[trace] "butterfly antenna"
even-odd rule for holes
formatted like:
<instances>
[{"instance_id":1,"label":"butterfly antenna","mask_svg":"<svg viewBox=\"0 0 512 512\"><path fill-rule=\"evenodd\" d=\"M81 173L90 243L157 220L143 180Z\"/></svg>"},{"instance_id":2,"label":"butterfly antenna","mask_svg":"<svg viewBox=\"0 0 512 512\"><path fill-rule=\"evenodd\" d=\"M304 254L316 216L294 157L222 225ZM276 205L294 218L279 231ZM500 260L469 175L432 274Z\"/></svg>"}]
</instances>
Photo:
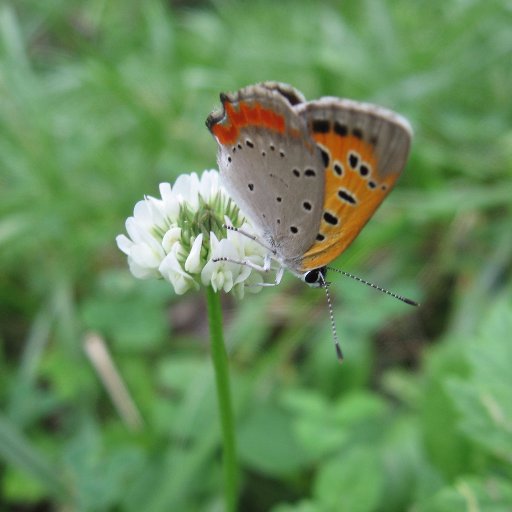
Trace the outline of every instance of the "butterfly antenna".
<instances>
[{"instance_id":1,"label":"butterfly antenna","mask_svg":"<svg viewBox=\"0 0 512 512\"><path fill-rule=\"evenodd\" d=\"M357 281L373 288L392 297L412 306L418 306L421 305L417 302L388 290L372 283L361 278L348 272L338 269L327 266L328 270L337 272L345 276L353 279Z\"/></svg>"},{"instance_id":2,"label":"butterfly antenna","mask_svg":"<svg viewBox=\"0 0 512 512\"><path fill-rule=\"evenodd\" d=\"M326 282L322 274L319 274L320 278L322 282L322 288L325 290L328 307L331 325L335 347L337 357L340 363L342 362L344 358L339 341L336 328L333 311L331 298L329 291L329 283Z\"/></svg>"}]
</instances>

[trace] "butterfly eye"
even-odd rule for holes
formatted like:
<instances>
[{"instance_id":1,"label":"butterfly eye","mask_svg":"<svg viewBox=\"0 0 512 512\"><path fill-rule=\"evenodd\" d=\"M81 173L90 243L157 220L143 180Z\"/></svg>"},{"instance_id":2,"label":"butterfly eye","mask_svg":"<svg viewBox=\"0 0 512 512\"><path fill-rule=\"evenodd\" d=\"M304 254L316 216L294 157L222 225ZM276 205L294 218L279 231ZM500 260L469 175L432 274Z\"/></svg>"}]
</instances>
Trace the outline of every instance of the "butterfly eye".
<instances>
[{"instance_id":1,"label":"butterfly eye","mask_svg":"<svg viewBox=\"0 0 512 512\"><path fill-rule=\"evenodd\" d=\"M303 275L304 282L311 286L322 286L325 282L326 267L322 267L320 268L314 269L307 272Z\"/></svg>"}]
</instances>

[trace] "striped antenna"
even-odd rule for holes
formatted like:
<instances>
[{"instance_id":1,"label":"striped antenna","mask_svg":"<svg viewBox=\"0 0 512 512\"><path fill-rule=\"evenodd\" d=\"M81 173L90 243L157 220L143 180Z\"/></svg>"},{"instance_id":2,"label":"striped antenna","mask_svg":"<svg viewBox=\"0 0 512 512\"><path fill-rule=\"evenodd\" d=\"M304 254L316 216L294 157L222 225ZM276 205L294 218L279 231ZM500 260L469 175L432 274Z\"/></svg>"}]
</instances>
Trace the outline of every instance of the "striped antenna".
<instances>
[{"instance_id":1,"label":"striped antenna","mask_svg":"<svg viewBox=\"0 0 512 512\"><path fill-rule=\"evenodd\" d=\"M325 290L328 307L330 318L331 325L337 358L341 364L344 358L339 341L336 328L333 311L332 303L329 291L329 283L326 282L321 272L318 274L322 283L321 286Z\"/></svg>"},{"instance_id":2,"label":"striped antenna","mask_svg":"<svg viewBox=\"0 0 512 512\"><path fill-rule=\"evenodd\" d=\"M373 288L381 292L412 306L417 306L421 305L417 302L388 290L363 279L348 272L331 267L327 267L328 270L337 272L345 276L353 279L357 281Z\"/></svg>"}]
</instances>

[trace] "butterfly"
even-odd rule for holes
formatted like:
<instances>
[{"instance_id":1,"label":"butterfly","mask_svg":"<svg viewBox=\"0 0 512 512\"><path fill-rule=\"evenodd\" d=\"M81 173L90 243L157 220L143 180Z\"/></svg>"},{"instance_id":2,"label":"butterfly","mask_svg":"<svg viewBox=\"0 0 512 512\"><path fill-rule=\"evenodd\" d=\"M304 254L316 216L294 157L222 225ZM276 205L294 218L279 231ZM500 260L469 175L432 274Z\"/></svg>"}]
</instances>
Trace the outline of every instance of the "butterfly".
<instances>
[{"instance_id":1,"label":"butterfly","mask_svg":"<svg viewBox=\"0 0 512 512\"><path fill-rule=\"evenodd\" d=\"M412 128L405 118L391 111L375 105L333 97L325 97L307 102L301 93L290 85L276 82L265 82L243 88L235 93L221 93L222 110L213 112L207 117L206 125L218 143L218 163L222 181L229 194L257 231L256 240L269 250L269 257L280 265L276 284L285 268L312 286L323 286L327 290L325 278L327 266L350 245L395 185L406 164L412 140Z\"/></svg>"}]
</instances>

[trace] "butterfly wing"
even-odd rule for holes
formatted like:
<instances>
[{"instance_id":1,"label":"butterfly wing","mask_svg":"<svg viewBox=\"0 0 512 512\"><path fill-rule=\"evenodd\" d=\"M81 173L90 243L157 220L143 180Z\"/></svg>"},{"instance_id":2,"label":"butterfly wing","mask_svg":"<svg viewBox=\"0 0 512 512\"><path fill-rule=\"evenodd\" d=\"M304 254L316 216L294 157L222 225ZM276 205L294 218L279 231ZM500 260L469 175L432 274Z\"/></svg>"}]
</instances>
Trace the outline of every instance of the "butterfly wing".
<instances>
[{"instance_id":1,"label":"butterfly wing","mask_svg":"<svg viewBox=\"0 0 512 512\"><path fill-rule=\"evenodd\" d=\"M304 119L295 112L294 106L304 102L302 95L290 86L267 82L242 89L234 94L221 94L223 111L210 114L206 123L219 144L218 161L222 182L243 213L288 266L295 269L304 253L313 243L318 232L323 206L325 179L325 167L317 147L308 130Z\"/></svg>"},{"instance_id":2,"label":"butterfly wing","mask_svg":"<svg viewBox=\"0 0 512 512\"><path fill-rule=\"evenodd\" d=\"M313 243L305 252L300 269L304 271L321 267L331 262L348 247L371 217L393 187L405 166L412 138L412 130L407 120L388 110L369 104L334 98L323 98L319 100L297 105L293 108L306 122L308 129L321 151L326 168L325 177L325 194L322 216L318 234Z\"/></svg>"}]
</instances>

